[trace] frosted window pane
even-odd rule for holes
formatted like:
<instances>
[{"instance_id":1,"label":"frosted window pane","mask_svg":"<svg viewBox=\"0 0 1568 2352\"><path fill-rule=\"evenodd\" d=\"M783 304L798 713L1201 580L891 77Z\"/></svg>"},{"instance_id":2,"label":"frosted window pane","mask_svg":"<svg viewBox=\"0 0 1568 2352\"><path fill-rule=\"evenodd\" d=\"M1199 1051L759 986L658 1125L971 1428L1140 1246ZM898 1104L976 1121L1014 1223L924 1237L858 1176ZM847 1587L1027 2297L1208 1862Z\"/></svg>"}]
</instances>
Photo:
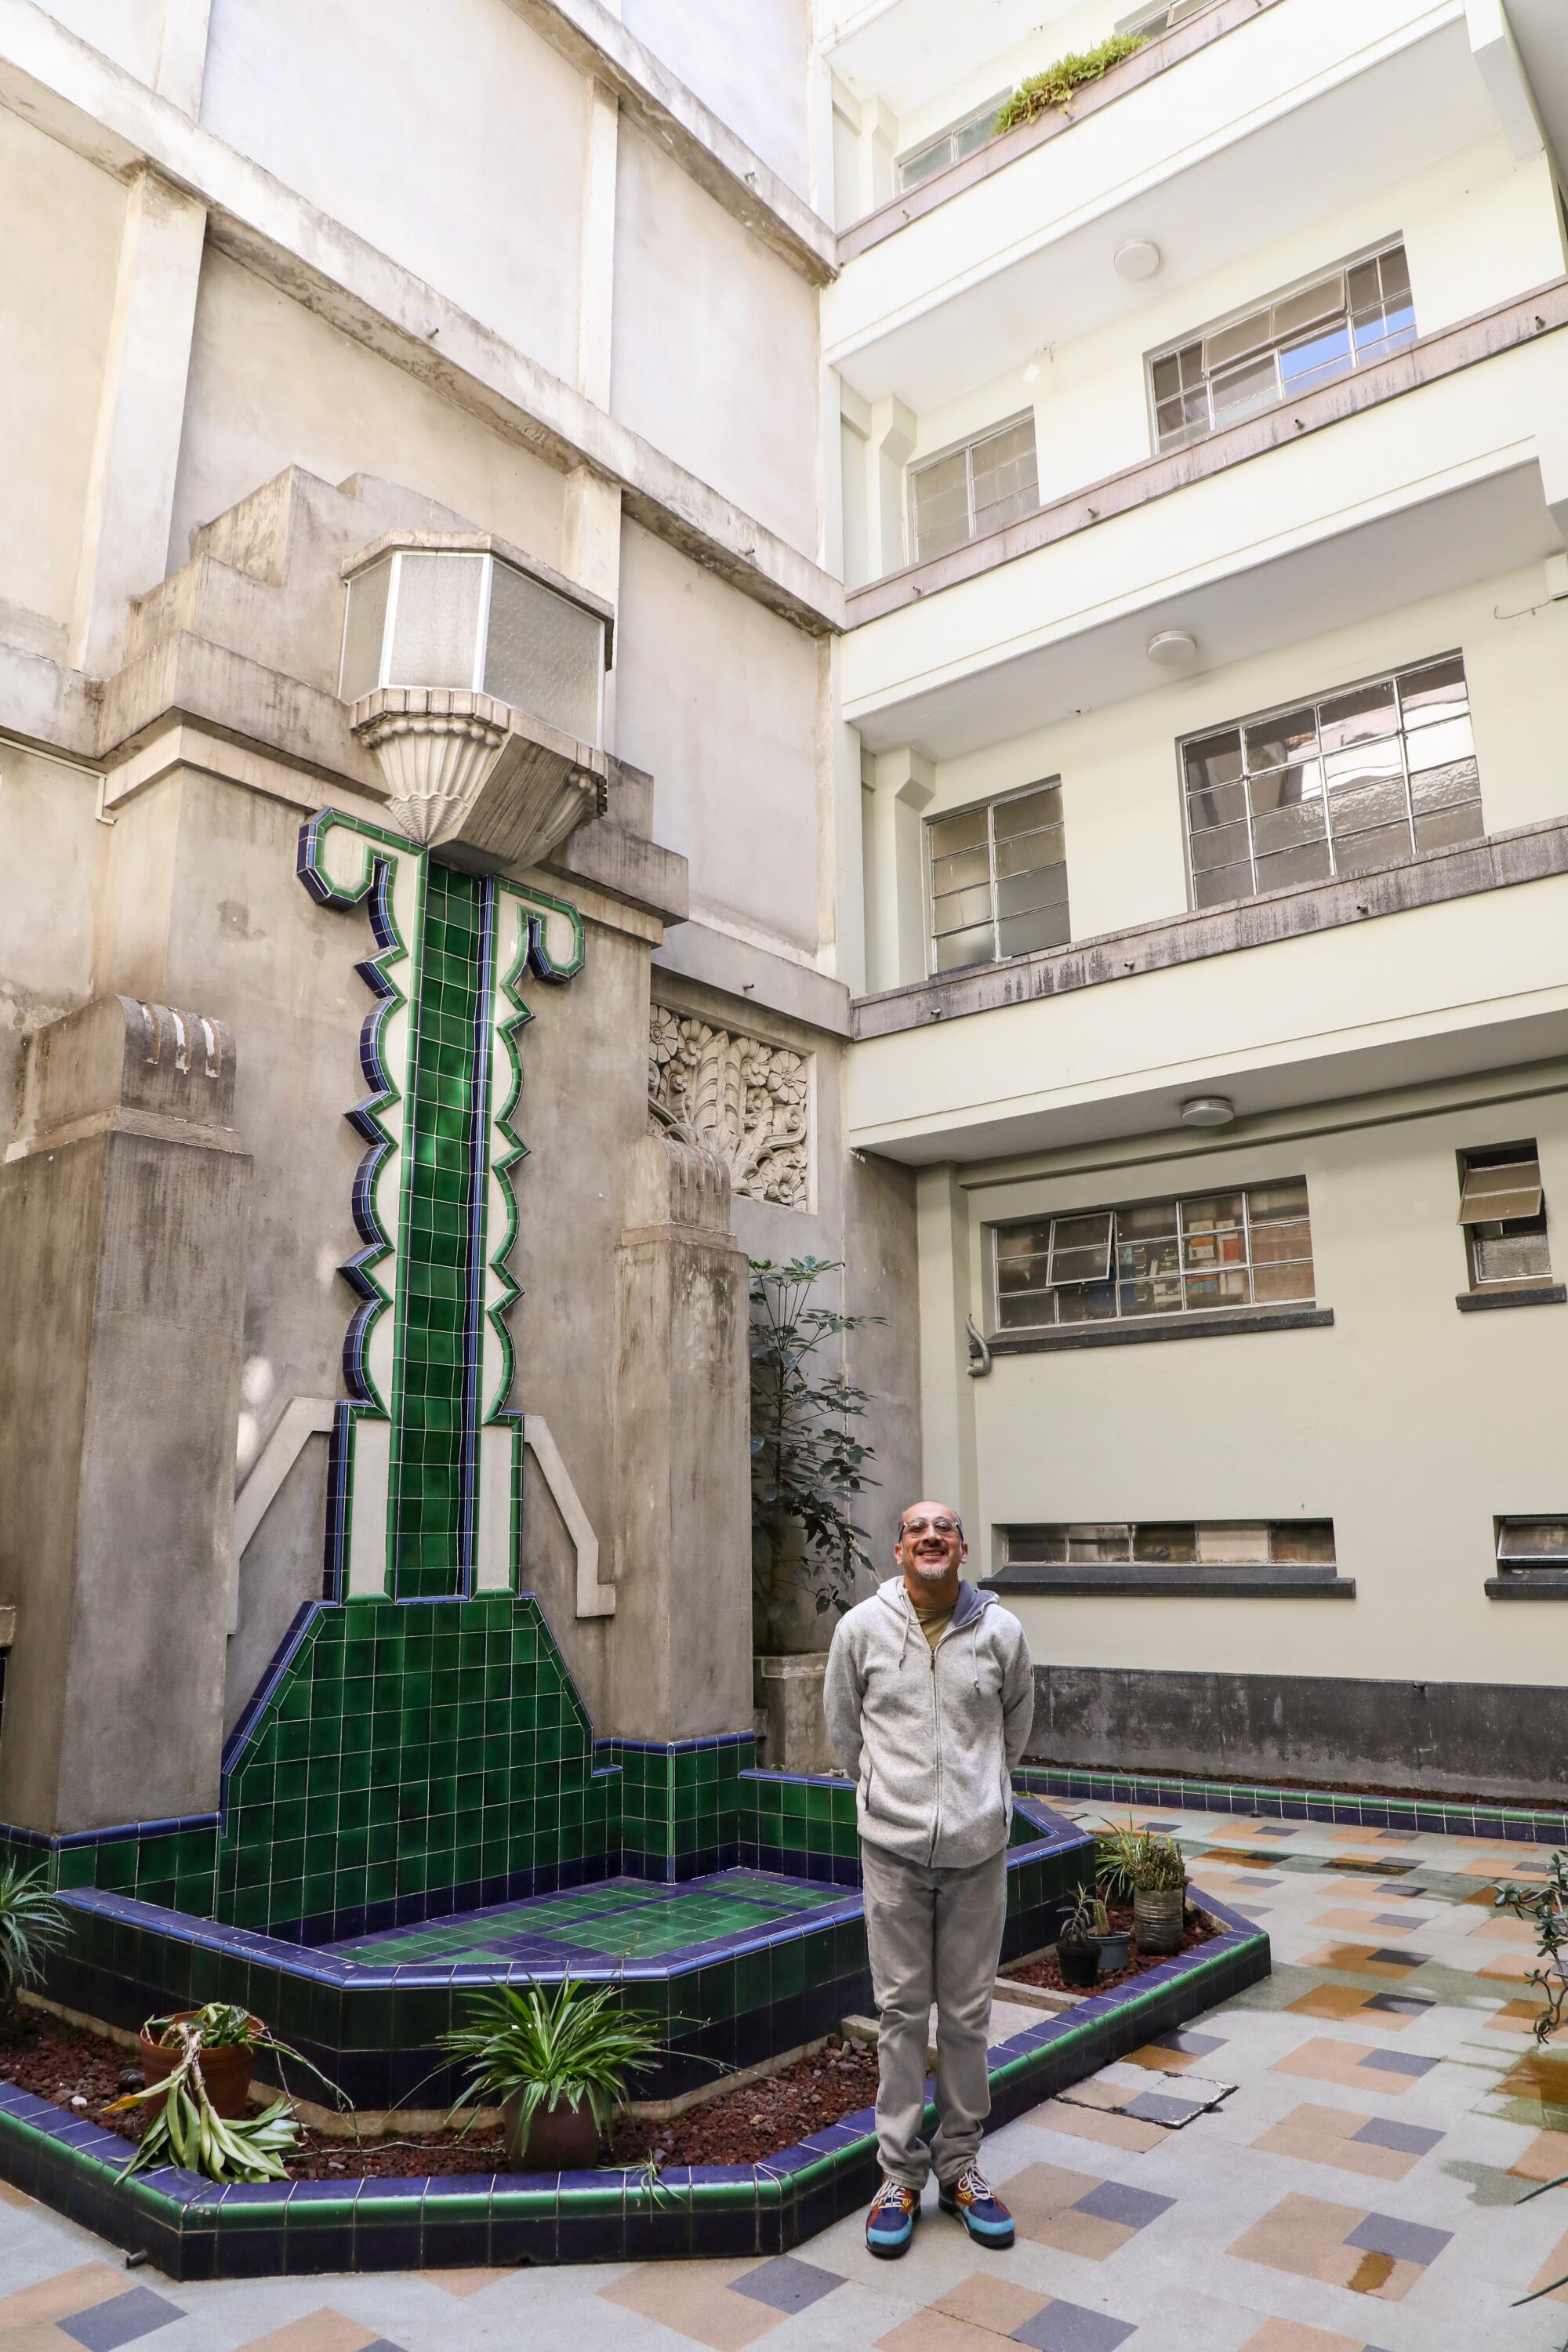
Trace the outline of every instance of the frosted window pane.
<instances>
[{"instance_id":1,"label":"frosted window pane","mask_svg":"<svg viewBox=\"0 0 1568 2352\"><path fill-rule=\"evenodd\" d=\"M348 585L341 688L342 698L352 702L375 690L380 682L380 667L392 562L390 555L353 578Z\"/></svg>"},{"instance_id":2,"label":"frosted window pane","mask_svg":"<svg viewBox=\"0 0 1568 2352\"><path fill-rule=\"evenodd\" d=\"M484 562L480 557L429 551L405 551L402 554L389 683L398 687L465 689L473 688Z\"/></svg>"},{"instance_id":3,"label":"frosted window pane","mask_svg":"<svg viewBox=\"0 0 1568 2352\"><path fill-rule=\"evenodd\" d=\"M485 679L486 691L520 710L530 712L583 742L598 743L605 624L600 618L499 561L494 567Z\"/></svg>"}]
</instances>

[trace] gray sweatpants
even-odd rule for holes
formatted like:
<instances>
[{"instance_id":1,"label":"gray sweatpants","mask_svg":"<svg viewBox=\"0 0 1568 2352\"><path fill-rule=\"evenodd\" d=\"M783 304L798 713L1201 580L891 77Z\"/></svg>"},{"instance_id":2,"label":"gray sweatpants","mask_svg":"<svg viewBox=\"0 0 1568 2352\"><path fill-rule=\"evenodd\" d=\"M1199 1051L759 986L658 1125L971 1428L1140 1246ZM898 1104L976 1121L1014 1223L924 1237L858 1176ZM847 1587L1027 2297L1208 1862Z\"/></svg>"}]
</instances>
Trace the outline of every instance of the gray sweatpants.
<instances>
[{"instance_id":1,"label":"gray sweatpants","mask_svg":"<svg viewBox=\"0 0 1568 2352\"><path fill-rule=\"evenodd\" d=\"M1005 1850L969 1869L933 1869L864 1844L861 1853L866 1926L875 1997L879 2015L879 2079L876 2110L879 2160L886 2176L919 2192L933 2165L941 2182L954 2183L977 2156L990 2105L986 2061L988 2021L1005 1913ZM934 2000L938 2011L936 2096L938 2127L930 2148L921 2137L930 2008Z\"/></svg>"}]
</instances>

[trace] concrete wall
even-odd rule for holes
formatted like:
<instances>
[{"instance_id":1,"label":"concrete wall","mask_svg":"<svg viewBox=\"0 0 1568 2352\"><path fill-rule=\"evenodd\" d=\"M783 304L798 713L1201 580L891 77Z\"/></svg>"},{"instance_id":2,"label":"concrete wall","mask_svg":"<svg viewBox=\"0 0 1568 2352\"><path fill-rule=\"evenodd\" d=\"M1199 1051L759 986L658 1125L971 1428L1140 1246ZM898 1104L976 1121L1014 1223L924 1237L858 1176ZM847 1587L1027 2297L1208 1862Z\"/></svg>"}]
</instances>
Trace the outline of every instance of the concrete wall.
<instances>
[{"instance_id":1,"label":"concrete wall","mask_svg":"<svg viewBox=\"0 0 1568 2352\"><path fill-rule=\"evenodd\" d=\"M1537 1682L1555 1628L1535 1607L1488 1600L1496 1515L1564 1511L1554 1407L1568 1359L1568 1311L1460 1314L1454 1299L1468 1288L1463 1231L1458 1224L1458 1152L1533 1137L1540 1150L1555 1272L1568 1268L1568 1232L1556 1228L1557 1202L1568 1202L1568 1073L1560 1063L1389 1098L1332 1104L1253 1124L1249 1137L1198 1148L1174 1134L1045 1159L1028 1174L992 1165L963 1171L964 1284L983 1328L993 1330L986 1228L1005 1219L1290 1177L1307 1180L1319 1307L1333 1310L1333 1327L997 1359L990 1377L974 1382L944 1367L959 1422L972 1416L977 1532L1016 1520L1331 1517L1340 1573L1357 1580L1354 1601L1298 1599L1017 1598L1037 1658L1052 1666L1514 1685Z\"/></svg>"},{"instance_id":2,"label":"concrete wall","mask_svg":"<svg viewBox=\"0 0 1568 2352\"><path fill-rule=\"evenodd\" d=\"M624 757L655 774L655 835L690 860L693 911L812 955L821 940L816 824L816 708L818 687L816 650L810 641L639 528L628 523L623 533L620 649L616 677L617 741Z\"/></svg>"},{"instance_id":3,"label":"concrete wall","mask_svg":"<svg viewBox=\"0 0 1568 2352\"><path fill-rule=\"evenodd\" d=\"M743 15L716 12L702 0L623 0L618 12L624 24L793 188L809 194L805 89L811 30L809 0L749 0Z\"/></svg>"},{"instance_id":4,"label":"concrete wall","mask_svg":"<svg viewBox=\"0 0 1568 2352\"><path fill-rule=\"evenodd\" d=\"M369 23L351 0L281 0L259 12L244 0L214 0L201 121L561 376L574 373L584 79L500 0L447 0L437 16L417 0L383 0Z\"/></svg>"},{"instance_id":5,"label":"concrete wall","mask_svg":"<svg viewBox=\"0 0 1568 2352\"><path fill-rule=\"evenodd\" d=\"M0 336L13 358L0 383L0 432L7 447L26 454L10 485L5 533L0 534L0 629L14 645L57 656L64 654L71 614L125 205L124 190L114 181L8 111L0 113L0 207L7 222L8 264L0 290Z\"/></svg>"},{"instance_id":6,"label":"concrete wall","mask_svg":"<svg viewBox=\"0 0 1568 2352\"><path fill-rule=\"evenodd\" d=\"M802 551L815 555L817 544L817 414L802 391L815 376L817 298L784 261L763 248L649 140L622 123L616 190L615 310L611 405L613 413Z\"/></svg>"},{"instance_id":7,"label":"concrete wall","mask_svg":"<svg viewBox=\"0 0 1568 2352\"><path fill-rule=\"evenodd\" d=\"M9 744L0 751L0 938L6 945L0 974L0 1154L14 1139L24 1043L29 1033L86 1001L93 987L92 909L96 901L111 830L96 823L97 780L40 755Z\"/></svg>"},{"instance_id":8,"label":"concrete wall","mask_svg":"<svg viewBox=\"0 0 1568 2352\"><path fill-rule=\"evenodd\" d=\"M171 535L171 569L186 561L191 532L293 462L335 483L359 471L408 483L551 562L562 561L563 478L530 452L462 413L223 255L209 250L203 265Z\"/></svg>"}]
</instances>

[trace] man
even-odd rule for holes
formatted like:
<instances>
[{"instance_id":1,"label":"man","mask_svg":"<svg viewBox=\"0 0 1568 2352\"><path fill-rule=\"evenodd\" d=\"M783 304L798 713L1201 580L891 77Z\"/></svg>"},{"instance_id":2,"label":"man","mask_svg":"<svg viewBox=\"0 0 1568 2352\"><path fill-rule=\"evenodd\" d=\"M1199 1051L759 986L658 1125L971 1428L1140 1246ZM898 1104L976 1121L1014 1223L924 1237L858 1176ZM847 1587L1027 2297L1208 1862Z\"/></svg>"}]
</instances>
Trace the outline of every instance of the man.
<instances>
[{"instance_id":1,"label":"man","mask_svg":"<svg viewBox=\"0 0 1568 2352\"><path fill-rule=\"evenodd\" d=\"M986 2031L1005 1914L1005 1851L1012 1812L1010 1775L1026 1743L1035 1705L1031 1660L1021 1624L994 1597L960 1579L968 1550L956 1510L927 1500L902 1513L895 1555L900 1572L841 1619L829 1651L825 1696L828 1733L843 1768L856 1778L867 1937L880 2025L877 2137L884 2178L867 2219L867 2247L881 2258L901 2255L910 2242L928 2172L935 2165L942 2210L957 2214L972 2240L994 2249L1013 2243L1013 2219L979 2171L977 2159L989 2103ZM937 2002L937 2130L929 2149L921 2137L930 2006Z\"/></svg>"}]
</instances>

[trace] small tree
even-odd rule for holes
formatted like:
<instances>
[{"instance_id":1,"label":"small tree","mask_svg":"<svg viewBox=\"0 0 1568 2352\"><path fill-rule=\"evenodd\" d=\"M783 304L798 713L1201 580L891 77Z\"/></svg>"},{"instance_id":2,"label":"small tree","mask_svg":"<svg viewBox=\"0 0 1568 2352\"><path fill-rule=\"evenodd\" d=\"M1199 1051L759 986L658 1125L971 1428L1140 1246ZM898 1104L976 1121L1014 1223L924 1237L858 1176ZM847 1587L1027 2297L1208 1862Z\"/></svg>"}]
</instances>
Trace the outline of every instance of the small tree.
<instances>
[{"instance_id":1,"label":"small tree","mask_svg":"<svg viewBox=\"0 0 1568 2352\"><path fill-rule=\"evenodd\" d=\"M842 1270L842 1264L806 1255L780 1265L767 1260L751 1260L751 1432L754 1599L761 1641L771 1646L779 1637L785 1611L795 1590L810 1593L816 1614L849 1607L857 1570L872 1567L865 1531L851 1517L854 1497L876 1481L866 1474L875 1450L853 1433L851 1424L863 1415L869 1397L839 1369L820 1378L814 1360L830 1340L884 1318L810 1304L816 1284Z\"/></svg>"}]
</instances>

